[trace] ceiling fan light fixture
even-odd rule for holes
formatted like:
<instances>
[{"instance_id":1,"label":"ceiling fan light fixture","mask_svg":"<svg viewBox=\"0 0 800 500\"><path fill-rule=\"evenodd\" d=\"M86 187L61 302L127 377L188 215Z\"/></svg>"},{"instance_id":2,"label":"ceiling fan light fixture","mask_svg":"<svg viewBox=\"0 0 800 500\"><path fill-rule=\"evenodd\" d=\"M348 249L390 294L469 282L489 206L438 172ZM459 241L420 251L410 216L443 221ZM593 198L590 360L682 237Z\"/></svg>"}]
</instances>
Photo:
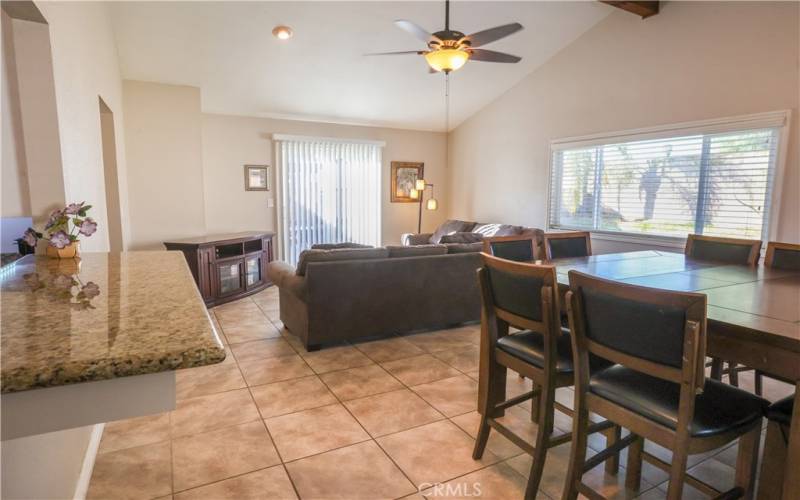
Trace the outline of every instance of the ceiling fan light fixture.
<instances>
[{"instance_id":1,"label":"ceiling fan light fixture","mask_svg":"<svg viewBox=\"0 0 800 500\"><path fill-rule=\"evenodd\" d=\"M452 48L442 48L444 49L433 50L425 54L425 58L428 64L433 70L448 73L459 69L466 63L470 56L468 52L464 50Z\"/></svg>"},{"instance_id":2,"label":"ceiling fan light fixture","mask_svg":"<svg viewBox=\"0 0 800 500\"><path fill-rule=\"evenodd\" d=\"M274 36L280 40L286 40L292 37L293 33L292 29L287 26L280 25L273 28L272 32L273 36Z\"/></svg>"}]
</instances>

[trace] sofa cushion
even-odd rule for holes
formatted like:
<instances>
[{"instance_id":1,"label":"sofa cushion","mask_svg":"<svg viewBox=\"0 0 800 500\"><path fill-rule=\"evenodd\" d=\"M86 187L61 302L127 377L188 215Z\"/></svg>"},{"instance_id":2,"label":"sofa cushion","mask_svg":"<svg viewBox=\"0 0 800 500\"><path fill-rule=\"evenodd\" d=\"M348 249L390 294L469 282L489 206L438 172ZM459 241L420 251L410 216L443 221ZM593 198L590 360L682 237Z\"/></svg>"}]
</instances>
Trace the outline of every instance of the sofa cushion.
<instances>
[{"instance_id":1,"label":"sofa cushion","mask_svg":"<svg viewBox=\"0 0 800 500\"><path fill-rule=\"evenodd\" d=\"M341 243L321 243L312 245L310 249L314 249L331 250L335 249L358 248L374 248L373 246L349 242L343 242Z\"/></svg>"},{"instance_id":2,"label":"sofa cushion","mask_svg":"<svg viewBox=\"0 0 800 500\"><path fill-rule=\"evenodd\" d=\"M486 237L513 236L521 234L524 228L521 226L493 223L478 223L470 230L474 233L478 233Z\"/></svg>"},{"instance_id":3,"label":"sofa cushion","mask_svg":"<svg viewBox=\"0 0 800 500\"><path fill-rule=\"evenodd\" d=\"M469 232L475 224L474 222L455 220L448 220L440 225L433 234L430 239L430 243L435 244L441 243L442 236L460 232Z\"/></svg>"},{"instance_id":4,"label":"sofa cushion","mask_svg":"<svg viewBox=\"0 0 800 500\"><path fill-rule=\"evenodd\" d=\"M452 243L446 244L448 254L467 253L477 252L481 252L483 248L483 242L475 242L473 243Z\"/></svg>"},{"instance_id":5,"label":"sofa cushion","mask_svg":"<svg viewBox=\"0 0 800 500\"><path fill-rule=\"evenodd\" d=\"M390 258L401 257L411 257L435 255L443 255L447 253L447 247L443 245L439 245L427 244L429 245L405 246L387 246Z\"/></svg>"},{"instance_id":6,"label":"sofa cushion","mask_svg":"<svg viewBox=\"0 0 800 500\"><path fill-rule=\"evenodd\" d=\"M472 243L479 242L483 240L483 235L477 233L471 232L459 232L448 235L444 235L441 239L441 244L454 243Z\"/></svg>"},{"instance_id":7,"label":"sofa cushion","mask_svg":"<svg viewBox=\"0 0 800 500\"><path fill-rule=\"evenodd\" d=\"M303 276L306 274L308 262L322 262L352 260L376 259L387 258L389 254L389 250L385 248L346 248L342 249L323 250L319 249L304 250L300 255L296 271L297 276Z\"/></svg>"}]
</instances>

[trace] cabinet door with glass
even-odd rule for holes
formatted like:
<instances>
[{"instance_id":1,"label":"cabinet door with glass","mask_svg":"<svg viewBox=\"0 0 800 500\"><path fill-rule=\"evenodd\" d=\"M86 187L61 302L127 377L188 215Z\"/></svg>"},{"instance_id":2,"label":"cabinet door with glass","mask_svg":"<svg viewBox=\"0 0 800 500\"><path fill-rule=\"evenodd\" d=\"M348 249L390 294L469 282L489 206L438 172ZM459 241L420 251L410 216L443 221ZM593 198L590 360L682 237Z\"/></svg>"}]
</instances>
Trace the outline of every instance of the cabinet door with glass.
<instances>
[{"instance_id":1,"label":"cabinet door with glass","mask_svg":"<svg viewBox=\"0 0 800 500\"><path fill-rule=\"evenodd\" d=\"M243 270L243 264L241 260L234 260L216 264L217 272L218 296L224 296L237 293L244 289Z\"/></svg>"},{"instance_id":2,"label":"cabinet door with glass","mask_svg":"<svg viewBox=\"0 0 800 500\"><path fill-rule=\"evenodd\" d=\"M246 288L252 288L258 286L263 282L262 269L262 256L260 253L259 255L249 256L245 259L245 276Z\"/></svg>"}]
</instances>

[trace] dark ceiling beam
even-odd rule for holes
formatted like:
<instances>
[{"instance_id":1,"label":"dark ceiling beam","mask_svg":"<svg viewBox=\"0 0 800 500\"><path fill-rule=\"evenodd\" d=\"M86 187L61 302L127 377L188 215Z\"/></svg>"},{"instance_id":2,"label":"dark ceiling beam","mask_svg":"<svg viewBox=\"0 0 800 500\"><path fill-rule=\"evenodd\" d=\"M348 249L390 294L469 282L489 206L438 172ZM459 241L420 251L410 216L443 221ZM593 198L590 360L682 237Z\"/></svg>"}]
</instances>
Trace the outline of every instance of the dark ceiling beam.
<instances>
[{"instance_id":1,"label":"dark ceiling beam","mask_svg":"<svg viewBox=\"0 0 800 500\"><path fill-rule=\"evenodd\" d=\"M47 24L46 20L33 1L27 0L4 0L0 3L0 7L10 18L15 19L29 21L38 23Z\"/></svg>"},{"instance_id":2,"label":"dark ceiling beam","mask_svg":"<svg viewBox=\"0 0 800 500\"><path fill-rule=\"evenodd\" d=\"M640 16L644 19L659 13L659 1L626 1L604 0L600 0L601 2Z\"/></svg>"}]
</instances>

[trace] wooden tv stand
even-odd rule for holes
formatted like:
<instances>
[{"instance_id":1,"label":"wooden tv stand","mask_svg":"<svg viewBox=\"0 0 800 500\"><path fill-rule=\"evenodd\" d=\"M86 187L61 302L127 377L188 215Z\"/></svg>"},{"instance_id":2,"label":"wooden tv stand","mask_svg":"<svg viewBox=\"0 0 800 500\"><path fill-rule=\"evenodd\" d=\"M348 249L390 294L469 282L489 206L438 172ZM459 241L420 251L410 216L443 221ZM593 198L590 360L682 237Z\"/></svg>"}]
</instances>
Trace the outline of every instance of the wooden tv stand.
<instances>
[{"instance_id":1,"label":"wooden tv stand","mask_svg":"<svg viewBox=\"0 0 800 500\"><path fill-rule=\"evenodd\" d=\"M208 307L214 306L256 293L271 284L267 275L267 265L274 259L272 232L245 232L239 233L203 236L169 241L163 243L167 250L178 250L183 252L202 297Z\"/></svg>"}]
</instances>

